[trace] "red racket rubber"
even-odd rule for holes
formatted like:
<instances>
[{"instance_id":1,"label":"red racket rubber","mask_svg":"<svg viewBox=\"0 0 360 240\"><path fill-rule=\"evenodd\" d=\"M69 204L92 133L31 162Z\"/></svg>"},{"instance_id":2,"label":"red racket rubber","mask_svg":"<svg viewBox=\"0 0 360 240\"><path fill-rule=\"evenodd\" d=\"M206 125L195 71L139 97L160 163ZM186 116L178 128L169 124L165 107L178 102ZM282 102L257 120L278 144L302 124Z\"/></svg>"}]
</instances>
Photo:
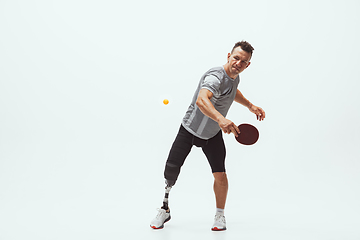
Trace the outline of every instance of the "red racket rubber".
<instances>
[{"instance_id":1,"label":"red racket rubber","mask_svg":"<svg viewBox=\"0 0 360 240\"><path fill-rule=\"evenodd\" d=\"M238 137L235 137L238 142L245 145L251 145L257 142L257 141L259 137L259 132L256 127L253 126L249 124L240 124L238 127L240 131L240 135L239 133Z\"/></svg>"}]
</instances>

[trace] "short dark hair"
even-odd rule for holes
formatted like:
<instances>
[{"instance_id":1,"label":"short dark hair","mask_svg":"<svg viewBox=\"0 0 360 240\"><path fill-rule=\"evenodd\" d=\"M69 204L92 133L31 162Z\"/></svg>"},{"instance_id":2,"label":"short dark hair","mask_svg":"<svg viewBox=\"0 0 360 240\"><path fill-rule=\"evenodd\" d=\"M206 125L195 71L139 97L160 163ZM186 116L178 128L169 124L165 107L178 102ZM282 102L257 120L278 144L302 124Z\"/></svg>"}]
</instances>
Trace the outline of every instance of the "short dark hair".
<instances>
[{"instance_id":1,"label":"short dark hair","mask_svg":"<svg viewBox=\"0 0 360 240\"><path fill-rule=\"evenodd\" d=\"M234 50L234 49L238 47L241 47L242 50L247 52L251 54L252 55L254 49L251 45L251 44L246 41L239 41L241 42L237 42L234 46L231 52L232 54Z\"/></svg>"}]
</instances>

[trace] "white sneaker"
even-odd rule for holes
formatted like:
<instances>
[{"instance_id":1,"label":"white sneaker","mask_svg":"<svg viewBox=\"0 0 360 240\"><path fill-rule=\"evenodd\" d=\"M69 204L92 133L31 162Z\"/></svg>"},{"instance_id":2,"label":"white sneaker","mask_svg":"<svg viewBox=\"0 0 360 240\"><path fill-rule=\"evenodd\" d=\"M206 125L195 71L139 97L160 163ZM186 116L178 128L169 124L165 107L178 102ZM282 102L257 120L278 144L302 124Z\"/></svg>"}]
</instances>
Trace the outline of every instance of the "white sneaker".
<instances>
[{"instance_id":1,"label":"white sneaker","mask_svg":"<svg viewBox=\"0 0 360 240\"><path fill-rule=\"evenodd\" d=\"M226 230L226 223L225 216L223 215L215 215L214 223L212 229L210 230L217 231L221 231Z\"/></svg>"},{"instance_id":2,"label":"white sneaker","mask_svg":"<svg viewBox=\"0 0 360 240\"><path fill-rule=\"evenodd\" d=\"M156 217L151 221L150 226L151 228L156 229L162 229L164 227L164 223L170 220L171 219L170 212L170 211L168 212L164 209L158 209L158 213Z\"/></svg>"}]
</instances>

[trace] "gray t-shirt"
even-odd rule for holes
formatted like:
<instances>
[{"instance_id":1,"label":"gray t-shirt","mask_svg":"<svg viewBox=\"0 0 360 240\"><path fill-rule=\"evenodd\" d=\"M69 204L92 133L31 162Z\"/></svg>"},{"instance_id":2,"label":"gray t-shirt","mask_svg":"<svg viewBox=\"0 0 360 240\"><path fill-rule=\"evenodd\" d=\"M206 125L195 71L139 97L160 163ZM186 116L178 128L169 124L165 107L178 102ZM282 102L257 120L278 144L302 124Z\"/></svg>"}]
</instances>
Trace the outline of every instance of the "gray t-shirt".
<instances>
[{"instance_id":1,"label":"gray t-shirt","mask_svg":"<svg viewBox=\"0 0 360 240\"><path fill-rule=\"evenodd\" d=\"M227 74L223 66L219 66L221 67L216 67L209 70L201 77L198 87L194 95L191 103L183 119L182 124L184 128L194 135L202 139L208 139L214 137L221 129L215 121L203 114L196 104L196 101L200 90L204 88L212 92L213 96L210 101L214 106L216 110L226 117L228 111L235 98L237 87L240 80L238 75L235 79L231 79Z\"/></svg>"}]
</instances>

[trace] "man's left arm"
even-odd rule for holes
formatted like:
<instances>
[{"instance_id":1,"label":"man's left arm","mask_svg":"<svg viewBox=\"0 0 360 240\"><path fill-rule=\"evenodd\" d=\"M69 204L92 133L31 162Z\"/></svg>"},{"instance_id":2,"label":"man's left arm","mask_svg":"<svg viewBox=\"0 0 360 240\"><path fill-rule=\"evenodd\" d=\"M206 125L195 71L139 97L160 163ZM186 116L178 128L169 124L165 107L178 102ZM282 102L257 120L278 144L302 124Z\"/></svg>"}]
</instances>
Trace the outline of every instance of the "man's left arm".
<instances>
[{"instance_id":1,"label":"man's left arm","mask_svg":"<svg viewBox=\"0 0 360 240\"><path fill-rule=\"evenodd\" d=\"M243 105L249 109L252 113L256 114L257 118L257 120L261 121L264 120L265 116L265 113L263 109L254 105L248 100L244 97L242 93L237 89L237 92L234 101L239 103Z\"/></svg>"}]
</instances>

